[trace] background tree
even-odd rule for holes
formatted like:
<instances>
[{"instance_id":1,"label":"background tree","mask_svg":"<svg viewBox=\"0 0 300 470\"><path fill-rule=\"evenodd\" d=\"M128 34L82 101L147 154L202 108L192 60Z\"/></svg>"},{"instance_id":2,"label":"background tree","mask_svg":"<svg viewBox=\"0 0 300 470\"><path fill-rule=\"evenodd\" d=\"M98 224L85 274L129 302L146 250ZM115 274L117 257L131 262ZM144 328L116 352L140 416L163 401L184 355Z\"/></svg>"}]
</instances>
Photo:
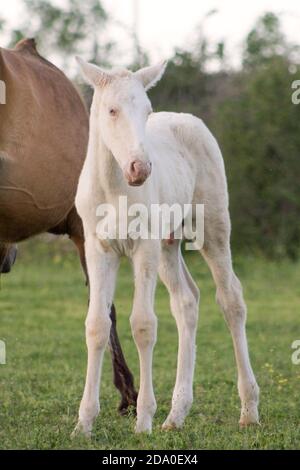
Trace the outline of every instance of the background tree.
<instances>
[{"instance_id":1,"label":"background tree","mask_svg":"<svg viewBox=\"0 0 300 470\"><path fill-rule=\"evenodd\" d=\"M291 102L291 85L295 77L294 72L299 69L298 47L287 43L281 29L280 19L272 13L266 13L256 24L245 40L241 71L230 70L222 65L222 59L218 72L213 72L206 66L215 54L208 55L204 45L208 43L202 34L202 44L197 53L189 51L176 51L171 61L164 79L150 92L156 108L190 112L202 118L217 137L224 156L229 185L230 203L233 224L232 237L233 246L237 249L247 251L260 251L269 256L297 258L300 251L300 134L299 130L300 108ZM225 49L219 51L221 59Z\"/></svg>"},{"instance_id":2,"label":"background tree","mask_svg":"<svg viewBox=\"0 0 300 470\"><path fill-rule=\"evenodd\" d=\"M233 227L233 240L236 247L260 249L266 254L276 256L288 255L293 258L298 257L300 245L300 167L299 163L300 147L300 107L293 104L291 100L291 84L295 78L293 72L300 66L293 54L298 48L288 44L281 30L279 18L269 12L257 21L257 25L246 38L243 70L231 78L235 92L233 96L227 96L219 106L215 121L211 124L219 138L224 153L229 181Z\"/></svg>"},{"instance_id":3,"label":"background tree","mask_svg":"<svg viewBox=\"0 0 300 470\"><path fill-rule=\"evenodd\" d=\"M4 18L0 17L0 33L4 28L5 22Z\"/></svg>"},{"instance_id":4,"label":"background tree","mask_svg":"<svg viewBox=\"0 0 300 470\"><path fill-rule=\"evenodd\" d=\"M55 5L49 0L23 0L25 6L26 16L22 24L17 28L12 31L10 44L13 45L19 40L24 37L36 37L39 44L39 50L48 57L56 55L63 59L64 67L67 69L70 59L74 60L74 55L84 53L89 60L105 65L109 65L109 60L113 47L113 43L105 40L104 34L109 17L99 0L67 0L64 5L59 7Z\"/></svg>"},{"instance_id":5,"label":"background tree","mask_svg":"<svg viewBox=\"0 0 300 470\"><path fill-rule=\"evenodd\" d=\"M226 98L220 107L214 126L223 150L227 170L231 200L231 208L233 224L233 240L236 247L243 248L261 249L265 254L278 256L287 255L294 258L299 254L300 242L300 169L299 165L300 145L299 123L300 119L300 107L291 103L291 83L294 77L289 71L288 59L276 57L263 68L258 68L250 74L243 73L234 80L238 94L232 99Z\"/></svg>"},{"instance_id":6,"label":"background tree","mask_svg":"<svg viewBox=\"0 0 300 470\"><path fill-rule=\"evenodd\" d=\"M243 65L246 67L262 66L273 60L274 57L279 56L290 58L293 53L299 52L299 45L292 45L288 43L281 29L280 17L271 12L269 12L258 19L252 30L248 34L245 42L243 58Z\"/></svg>"}]
</instances>

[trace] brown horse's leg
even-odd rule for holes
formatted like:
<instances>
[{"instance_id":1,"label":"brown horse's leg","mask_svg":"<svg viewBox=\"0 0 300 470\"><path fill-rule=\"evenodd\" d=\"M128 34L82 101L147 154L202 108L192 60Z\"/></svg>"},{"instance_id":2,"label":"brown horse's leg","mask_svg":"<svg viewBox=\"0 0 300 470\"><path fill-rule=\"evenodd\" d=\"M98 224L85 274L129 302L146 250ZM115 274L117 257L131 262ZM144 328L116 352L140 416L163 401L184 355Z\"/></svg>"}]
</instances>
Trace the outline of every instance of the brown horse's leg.
<instances>
[{"instance_id":1,"label":"brown horse's leg","mask_svg":"<svg viewBox=\"0 0 300 470\"><path fill-rule=\"evenodd\" d=\"M15 261L17 253L17 249L15 245L8 244L4 244L0 243L0 274L2 273L6 273L10 272L11 268Z\"/></svg>"},{"instance_id":2,"label":"brown horse's leg","mask_svg":"<svg viewBox=\"0 0 300 470\"><path fill-rule=\"evenodd\" d=\"M116 311L114 305L112 304L110 316L112 321L109 344L112 360L114 375L114 383L121 395L121 402L119 406L119 410L120 414L125 415L130 406L136 407L137 395L134 385L134 379L132 374L126 363L119 340L116 327ZM77 248L84 273L86 277L86 282L88 286L88 276L85 258L84 245L84 239L80 232L74 235L74 229L68 231L71 239L75 244ZM77 213L76 215L78 219Z\"/></svg>"}]
</instances>

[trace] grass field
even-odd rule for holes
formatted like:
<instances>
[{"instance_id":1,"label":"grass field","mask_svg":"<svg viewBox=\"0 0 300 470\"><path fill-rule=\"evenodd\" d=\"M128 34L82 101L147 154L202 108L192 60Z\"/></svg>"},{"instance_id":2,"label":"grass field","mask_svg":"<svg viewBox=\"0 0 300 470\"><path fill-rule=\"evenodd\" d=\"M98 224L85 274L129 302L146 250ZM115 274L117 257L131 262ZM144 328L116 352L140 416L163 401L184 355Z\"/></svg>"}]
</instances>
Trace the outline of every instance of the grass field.
<instances>
[{"instance_id":1,"label":"grass field","mask_svg":"<svg viewBox=\"0 0 300 470\"><path fill-rule=\"evenodd\" d=\"M87 305L87 294L75 253L68 251L62 255L66 242L62 242L63 251L57 243L44 245L31 242L30 249L26 246L11 274L1 278L0 304L0 339L5 340L7 351L7 365L0 365L0 449L58 449L62 448L119 449L291 449L300 447L300 367L291 363L291 343L300 337L300 265L287 262L276 263L254 258L236 259L235 268L243 283L248 309L248 335L253 366L261 389L261 426L240 430L238 426L239 402L236 387L236 374L230 337L215 301L215 289L208 270L201 257L194 253L187 258L188 265L201 290L201 302L194 393L194 404L182 431L162 432L160 427L168 412L175 378L177 341L176 326L169 312L168 295L159 283L156 299L156 312L159 320L158 337L154 358L154 384L158 408L154 421L154 430L151 436L133 434L134 417L119 417L116 410L119 403L119 396L112 383L112 373L109 354L105 356L102 386L102 408L91 441L78 438L73 442L69 436L74 426L84 383L86 360L84 333L84 321ZM118 329L125 354L138 382L138 360L129 325L132 293L132 281L129 265L125 261L121 267L116 298L118 317Z\"/></svg>"}]
</instances>

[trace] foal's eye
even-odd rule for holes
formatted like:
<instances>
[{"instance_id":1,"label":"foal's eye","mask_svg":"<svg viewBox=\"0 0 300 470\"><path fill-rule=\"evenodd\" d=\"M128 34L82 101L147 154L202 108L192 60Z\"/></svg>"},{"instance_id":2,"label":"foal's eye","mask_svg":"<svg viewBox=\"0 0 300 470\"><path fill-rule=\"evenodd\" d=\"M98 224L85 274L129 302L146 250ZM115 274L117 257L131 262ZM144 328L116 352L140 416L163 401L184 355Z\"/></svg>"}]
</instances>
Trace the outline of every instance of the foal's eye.
<instances>
[{"instance_id":1,"label":"foal's eye","mask_svg":"<svg viewBox=\"0 0 300 470\"><path fill-rule=\"evenodd\" d=\"M113 108L110 108L109 111L110 116L114 117L115 116L117 115L117 109Z\"/></svg>"}]
</instances>

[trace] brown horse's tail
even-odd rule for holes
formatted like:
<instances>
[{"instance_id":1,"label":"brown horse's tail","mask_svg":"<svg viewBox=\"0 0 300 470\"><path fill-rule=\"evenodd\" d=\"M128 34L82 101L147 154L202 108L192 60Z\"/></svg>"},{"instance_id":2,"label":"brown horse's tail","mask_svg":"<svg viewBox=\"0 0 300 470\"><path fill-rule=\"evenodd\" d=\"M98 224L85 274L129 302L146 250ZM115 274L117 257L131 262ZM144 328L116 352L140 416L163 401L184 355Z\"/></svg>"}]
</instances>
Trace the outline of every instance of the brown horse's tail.
<instances>
[{"instance_id":1,"label":"brown horse's tail","mask_svg":"<svg viewBox=\"0 0 300 470\"><path fill-rule=\"evenodd\" d=\"M114 375L114 383L121 395L121 402L119 406L119 411L121 415L127 414L128 408L132 406L135 410L137 399L137 393L134 386L134 379L132 374L128 367L122 351L117 332L116 325L116 312L114 304L112 304L110 316L112 322L109 345L111 353Z\"/></svg>"}]
</instances>

